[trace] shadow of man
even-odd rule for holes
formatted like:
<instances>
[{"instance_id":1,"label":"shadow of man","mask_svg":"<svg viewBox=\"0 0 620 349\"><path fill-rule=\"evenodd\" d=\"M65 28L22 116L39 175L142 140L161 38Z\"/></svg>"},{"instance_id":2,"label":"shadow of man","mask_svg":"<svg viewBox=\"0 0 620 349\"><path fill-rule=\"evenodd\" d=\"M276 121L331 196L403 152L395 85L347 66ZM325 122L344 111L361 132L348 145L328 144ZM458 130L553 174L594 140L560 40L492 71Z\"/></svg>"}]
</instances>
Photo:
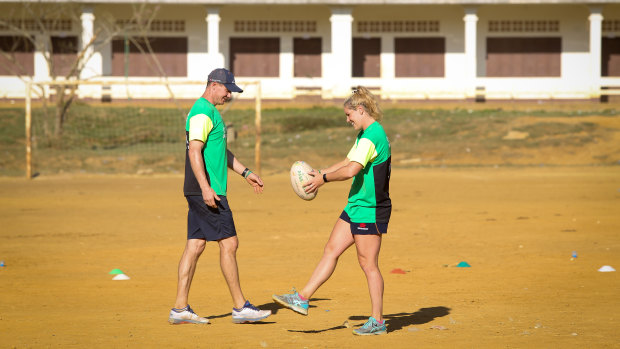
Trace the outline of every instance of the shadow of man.
<instances>
[{"instance_id":1,"label":"shadow of man","mask_svg":"<svg viewBox=\"0 0 620 349\"><path fill-rule=\"evenodd\" d=\"M385 315L383 316L386 322L388 333L400 330L406 326L423 324L431 322L436 318L445 316L450 314L450 308L442 306L422 308L415 312L411 313L400 313ZM351 316L348 320L367 320L368 316Z\"/></svg>"}]
</instances>

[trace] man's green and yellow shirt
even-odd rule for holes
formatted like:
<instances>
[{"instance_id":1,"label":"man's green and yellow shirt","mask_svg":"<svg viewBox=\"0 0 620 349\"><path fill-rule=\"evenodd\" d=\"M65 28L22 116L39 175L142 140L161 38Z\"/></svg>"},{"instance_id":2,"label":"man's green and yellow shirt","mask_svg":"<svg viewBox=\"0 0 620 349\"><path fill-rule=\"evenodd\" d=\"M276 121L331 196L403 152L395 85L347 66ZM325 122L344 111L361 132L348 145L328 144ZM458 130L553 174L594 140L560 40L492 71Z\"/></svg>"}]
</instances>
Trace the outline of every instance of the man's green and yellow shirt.
<instances>
[{"instance_id":1,"label":"man's green and yellow shirt","mask_svg":"<svg viewBox=\"0 0 620 349\"><path fill-rule=\"evenodd\" d=\"M202 97L196 101L188 114L186 121L186 153L184 195L203 195L191 167L188 151L189 149L189 142L193 140L198 140L204 143L202 150L206 176L209 184L214 190L216 194L225 196L227 191L227 161L226 126L219 112L213 104Z\"/></svg>"}]
</instances>

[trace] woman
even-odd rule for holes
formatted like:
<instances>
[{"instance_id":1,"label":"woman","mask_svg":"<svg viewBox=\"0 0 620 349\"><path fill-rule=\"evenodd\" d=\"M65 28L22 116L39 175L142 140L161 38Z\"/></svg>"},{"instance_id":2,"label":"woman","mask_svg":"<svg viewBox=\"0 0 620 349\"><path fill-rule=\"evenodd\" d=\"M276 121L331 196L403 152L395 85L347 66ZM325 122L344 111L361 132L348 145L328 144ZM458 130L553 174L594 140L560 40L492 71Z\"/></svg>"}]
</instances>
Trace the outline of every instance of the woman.
<instances>
[{"instance_id":1,"label":"woman","mask_svg":"<svg viewBox=\"0 0 620 349\"><path fill-rule=\"evenodd\" d=\"M321 259L305 287L299 292L281 295L273 295L273 299L280 304L304 315L308 314L308 300L317 290L334 272L339 256L355 243L359 263L366 276L372 305L372 314L368 321L361 327L352 332L357 335L376 335L388 333L382 316L384 283L377 263L383 234L386 234L391 212L391 201L389 195L389 183L391 167L391 153L389 141L381 124L382 113L372 94L364 87L358 86L351 96L344 102L344 112L347 118L347 122L360 131L352 148L344 160L323 170L311 170L312 179L305 186L306 192L311 193L326 183L334 181L344 181L353 178L347 205L334 226Z\"/></svg>"}]
</instances>

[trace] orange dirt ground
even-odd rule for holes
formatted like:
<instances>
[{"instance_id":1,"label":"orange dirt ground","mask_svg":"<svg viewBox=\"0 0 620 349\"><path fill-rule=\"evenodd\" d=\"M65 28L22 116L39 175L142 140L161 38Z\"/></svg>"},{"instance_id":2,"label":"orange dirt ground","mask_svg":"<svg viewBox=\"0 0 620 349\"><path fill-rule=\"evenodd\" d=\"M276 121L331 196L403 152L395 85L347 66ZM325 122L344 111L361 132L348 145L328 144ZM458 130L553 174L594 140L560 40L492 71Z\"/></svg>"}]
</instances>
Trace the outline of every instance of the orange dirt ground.
<instances>
[{"instance_id":1,"label":"orange dirt ground","mask_svg":"<svg viewBox=\"0 0 620 349\"><path fill-rule=\"evenodd\" d=\"M618 325L620 306L620 272L603 273L596 271L605 264L620 270L620 167L413 169L394 168L391 186L394 209L389 231L383 242L380 263L385 281L384 311L389 333L383 336L354 337L350 330L362 324L371 311L366 282L352 248L342 256L333 277L314 295L307 318L273 304L270 295L303 287L319 258L332 226L344 206L349 183L331 183L321 189L317 199L307 203L294 196L287 174L265 175L266 190L257 197L239 177L231 177L229 196L241 242L238 257L244 294L254 303L275 313L263 323L237 325L230 322L231 300L219 269L217 245L209 243L200 261L190 296L190 303L198 313L211 319L212 325L169 325L166 320L176 292L176 267L185 242L186 209L180 176L64 176L33 179L0 178L0 258L6 265L0 268L0 348L56 347L241 348L422 348L439 347L462 348L534 347L545 348L612 348L620 343ZM132 278L127 281L113 281L109 271L118 267ZM454 267L460 261L467 261L472 268ZM406 274L390 273L400 267ZM573 250L579 255L571 261Z\"/></svg>"}]
</instances>

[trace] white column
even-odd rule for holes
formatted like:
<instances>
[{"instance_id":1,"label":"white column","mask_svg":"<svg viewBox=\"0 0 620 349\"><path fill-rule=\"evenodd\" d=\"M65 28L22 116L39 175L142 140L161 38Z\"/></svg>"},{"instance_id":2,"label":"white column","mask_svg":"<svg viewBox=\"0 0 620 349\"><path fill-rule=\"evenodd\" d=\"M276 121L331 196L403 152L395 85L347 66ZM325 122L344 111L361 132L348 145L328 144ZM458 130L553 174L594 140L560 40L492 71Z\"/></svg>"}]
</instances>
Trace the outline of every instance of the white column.
<instances>
[{"instance_id":1,"label":"white column","mask_svg":"<svg viewBox=\"0 0 620 349\"><path fill-rule=\"evenodd\" d=\"M381 69L381 78L389 84L390 81L395 78L395 49L394 38L390 36L389 39L382 38L381 43L381 55L380 59ZM382 87L382 88L387 85L383 85Z\"/></svg>"},{"instance_id":2,"label":"white column","mask_svg":"<svg viewBox=\"0 0 620 349\"><path fill-rule=\"evenodd\" d=\"M207 51L209 66L209 72L214 69L224 67L224 58L220 51L220 31L219 29L221 18L219 13L220 9L216 7L207 7L207 15L206 19L207 23L208 52Z\"/></svg>"},{"instance_id":3,"label":"white column","mask_svg":"<svg viewBox=\"0 0 620 349\"><path fill-rule=\"evenodd\" d=\"M83 68L80 77L82 79L86 79L102 75L102 59L100 52L95 52L95 45L93 42L88 48L84 48L93 40L94 32L94 23L95 17L93 13L93 8L85 7L81 15L82 29L80 51L85 50L82 63Z\"/></svg>"},{"instance_id":4,"label":"white column","mask_svg":"<svg viewBox=\"0 0 620 349\"><path fill-rule=\"evenodd\" d=\"M603 19L601 7L590 7L590 14L589 18L590 24L590 42L589 46L590 52L590 65L591 73L590 71L591 85L591 98L600 98L601 74L601 61L602 39L602 23Z\"/></svg>"},{"instance_id":5,"label":"white column","mask_svg":"<svg viewBox=\"0 0 620 349\"><path fill-rule=\"evenodd\" d=\"M34 81L46 81L50 79L50 73L48 61L45 56L49 57L50 53L50 49L48 46L47 40L45 38L42 34L35 34L34 37L36 42L34 56Z\"/></svg>"},{"instance_id":6,"label":"white column","mask_svg":"<svg viewBox=\"0 0 620 349\"><path fill-rule=\"evenodd\" d=\"M293 96L294 92L294 87L293 83L294 75L294 42L293 37L289 35L285 35L280 37L280 59L279 57L280 69L279 74L280 80L281 92L287 96Z\"/></svg>"},{"instance_id":7,"label":"white column","mask_svg":"<svg viewBox=\"0 0 620 349\"><path fill-rule=\"evenodd\" d=\"M331 52L330 67L326 70L325 83L332 86L332 97L345 97L351 93L352 61L352 27L353 17L351 8L335 7L330 10L332 14L330 18L331 24Z\"/></svg>"},{"instance_id":8,"label":"white column","mask_svg":"<svg viewBox=\"0 0 620 349\"><path fill-rule=\"evenodd\" d=\"M467 98L475 98L475 93L477 74L477 25L478 19L476 7L465 7L465 15L463 19L465 23L465 56L464 79L464 84Z\"/></svg>"}]
</instances>

